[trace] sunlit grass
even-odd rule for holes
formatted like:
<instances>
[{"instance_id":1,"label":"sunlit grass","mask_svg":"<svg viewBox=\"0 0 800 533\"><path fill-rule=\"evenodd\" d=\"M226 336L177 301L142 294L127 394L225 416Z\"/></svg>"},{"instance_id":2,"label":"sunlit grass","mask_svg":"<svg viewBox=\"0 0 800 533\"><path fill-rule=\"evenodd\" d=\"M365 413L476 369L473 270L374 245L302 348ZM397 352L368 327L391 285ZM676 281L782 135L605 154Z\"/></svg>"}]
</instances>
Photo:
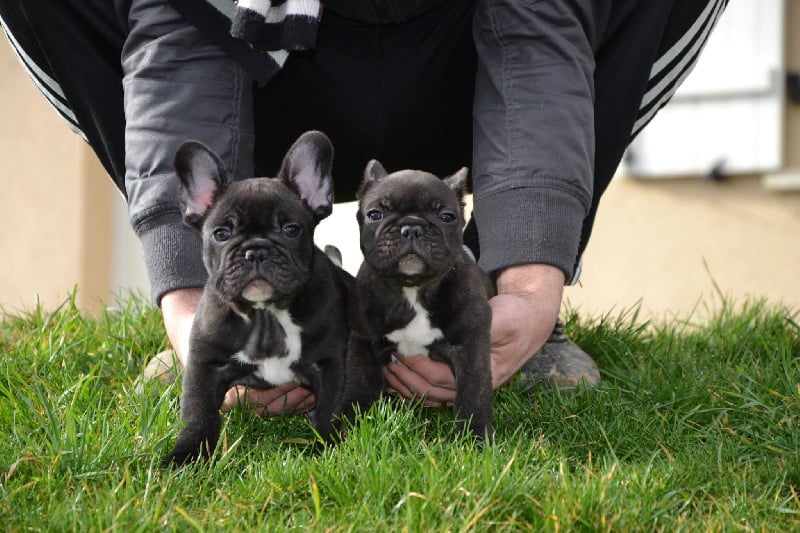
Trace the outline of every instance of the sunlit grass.
<instances>
[{"instance_id":1,"label":"sunlit grass","mask_svg":"<svg viewBox=\"0 0 800 533\"><path fill-rule=\"evenodd\" d=\"M451 413L391 400L378 402L338 446L319 450L310 424L302 416L264 420L240 411L225 415L222 440L214 462L171 471L159 470L159 460L170 449L178 428L179 382L160 394L135 392L134 381L150 356L167 347L158 312L134 297L95 319L79 312L71 299L54 312L41 310L6 315L0 325L0 522L4 530L123 531L311 528L315 530L479 531L484 530L797 530L800 526L800 329L795 311L761 301L729 302L720 297L703 323L643 324L634 311L594 318L567 311L567 333L597 359L604 378L600 388L567 394L545 388L530 392L512 382L495 394L496 445L487 447L455 435Z\"/></svg>"}]
</instances>

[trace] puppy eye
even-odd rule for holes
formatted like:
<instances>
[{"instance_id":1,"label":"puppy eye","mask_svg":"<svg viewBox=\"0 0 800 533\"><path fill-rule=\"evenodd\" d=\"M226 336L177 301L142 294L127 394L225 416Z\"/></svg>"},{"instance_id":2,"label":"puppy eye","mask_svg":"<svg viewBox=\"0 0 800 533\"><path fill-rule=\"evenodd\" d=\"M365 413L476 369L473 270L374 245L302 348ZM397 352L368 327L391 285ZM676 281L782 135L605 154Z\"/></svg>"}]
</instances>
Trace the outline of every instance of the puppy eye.
<instances>
[{"instance_id":1,"label":"puppy eye","mask_svg":"<svg viewBox=\"0 0 800 533\"><path fill-rule=\"evenodd\" d=\"M373 222L376 222L381 220L385 217L382 211L375 209L372 210L368 211L366 215L369 220Z\"/></svg>"},{"instance_id":2,"label":"puppy eye","mask_svg":"<svg viewBox=\"0 0 800 533\"><path fill-rule=\"evenodd\" d=\"M295 223L290 223L282 226L282 231L287 237L294 238L300 235L302 229L300 225Z\"/></svg>"},{"instance_id":3,"label":"puppy eye","mask_svg":"<svg viewBox=\"0 0 800 533\"><path fill-rule=\"evenodd\" d=\"M439 219L444 223L451 223L455 221L457 217L453 214L448 212L444 212L439 215Z\"/></svg>"},{"instance_id":4,"label":"puppy eye","mask_svg":"<svg viewBox=\"0 0 800 533\"><path fill-rule=\"evenodd\" d=\"M218 228L213 231L213 236L216 241L221 242L228 241L231 237L231 231L226 228Z\"/></svg>"}]
</instances>

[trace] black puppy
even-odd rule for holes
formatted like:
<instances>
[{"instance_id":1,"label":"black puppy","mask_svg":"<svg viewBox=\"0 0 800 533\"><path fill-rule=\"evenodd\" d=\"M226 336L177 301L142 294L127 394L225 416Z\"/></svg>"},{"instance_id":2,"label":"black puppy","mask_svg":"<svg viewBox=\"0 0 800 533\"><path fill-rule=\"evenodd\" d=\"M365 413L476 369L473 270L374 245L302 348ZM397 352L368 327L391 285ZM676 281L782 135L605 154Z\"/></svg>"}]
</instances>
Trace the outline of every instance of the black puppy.
<instances>
[{"instance_id":1,"label":"black puppy","mask_svg":"<svg viewBox=\"0 0 800 533\"><path fill-rule=\"evenodd\" d=\"M313 424L322 437L329 438L333 411L342 388L347 335L347 295L353 278L337 267L313 243L313 232L319 221L330 214L332 207L332 144L321 132L307 132L288 150L277 178L254 178L236 182L230 181L219 157L200 142L186 142L178 149L174 163L180 182L180 197L185 221L202 232L203 258L209 275L192 328L181 399L181 420L184 425L165 463L181 464L212 453L220 434L220 408L227 390L236 383L264 388L296 381L309 387L318 399Z\"/></svg>"},{"instance_id":2,"label":"black puppy","mask_svg":"<svg viewBox=\"0 0 800 533\"><path fill-rule=\"evenodd\" d=\"M472 432L479 438L492 436L492 395L490 357L490 334L491 312L487 299L494 293L491 283L462 245L463 199L467 176L466 168L443 180L426 172L405 170L389 174L374 160L368 164L358 195L359 205L357 216L364 259L356 279L356 309L348 356L348 376L341 409L345 417L352 417L354 404L364 410L377 398L384 385L381 366L390 361L394 353L425 356L448 363L454 373L457 388L454 409L461 428L467 419Z\"/></svg>"}]
</instances>

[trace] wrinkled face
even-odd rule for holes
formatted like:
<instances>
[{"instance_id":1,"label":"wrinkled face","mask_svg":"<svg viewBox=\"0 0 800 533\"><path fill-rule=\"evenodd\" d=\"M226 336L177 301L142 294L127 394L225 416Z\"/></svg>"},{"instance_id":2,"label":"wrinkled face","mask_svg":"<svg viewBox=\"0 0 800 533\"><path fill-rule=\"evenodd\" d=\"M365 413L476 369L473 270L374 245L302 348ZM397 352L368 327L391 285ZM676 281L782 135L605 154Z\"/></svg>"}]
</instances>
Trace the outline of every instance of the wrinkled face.
<instances>
[{"instance_id":1,"label":"wrinkled face","mask_svg":"<svg viewBox=\"0 0 800 533\"><path fill-rule=\"evenodd\" d=\"M461 252L463 217L459 198L445 183L434 175L418 171L399 171L391 174L371 184L364 192L360 200L358 218L361 231L361 247L366 260L382 277L395 279L405 286L418 286L450 270Z\"/></svg>"},{"instance_id":2,"label":"wrinkled face","mask_svg":"<svg viewBox=\"0 0 800 533\"><path fill-rule=\"evenodd\" d=\"M204 259L210 277L209 282L225 300L245 309L249 307L260 308L273 303L280 305L289 299L308 282L313 252L313 232L316 220L296 195L277 179L255 178L231 184L209 210L202 227Z\"/></svg>"}]
</instances>

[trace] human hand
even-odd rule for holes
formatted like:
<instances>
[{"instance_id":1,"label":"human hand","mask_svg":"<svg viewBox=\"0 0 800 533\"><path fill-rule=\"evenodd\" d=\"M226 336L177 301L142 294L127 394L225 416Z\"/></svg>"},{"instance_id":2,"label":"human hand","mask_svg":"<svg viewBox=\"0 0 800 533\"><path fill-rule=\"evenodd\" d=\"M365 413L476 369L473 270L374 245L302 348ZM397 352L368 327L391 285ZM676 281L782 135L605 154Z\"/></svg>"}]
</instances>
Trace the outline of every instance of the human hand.
<instances>
[{"instance_id":1,"label":"human hand","mask_svg":"<svg viewBox=\"0 0 800 533\"><path fill-rule=\"evenodd\" d=\"M401 396L407 399L424 398L425 405L429 407L442 407L452 405L455 399L455 377L447 364L429 359L423 356L406 356L395 353L393 361L383 367L384 380L386 380L388 393Z\"/></svg>"},{"instance_id":2,"label":"human hand","mask_svg":"<svg viewBox=\"0 0 800 533\"><path fill-rule=\"evenodd\" d=\"M242 386L236 386L227 391L222 407L222 412L228 412L236 407L242 407L263 417L273 416L283 414L296 414L312 410L316 404L315 397L312 391L296 383L289 383L268 389L259 389Z\"/></svg>"},{"instance_id":3,"label":"human hand","mask_svg":"<svg viewBox=\"0 0 800 533\"><path fill-rule=\"evenodd\" d=\"M175 354L181 364L185 366L188 359L190 333L196 310L203 291L198 288L187 288L170 291L163 295L160 303L164 325L169 340Z\"/></svg>"},{"instance_id":4,"label":"human hand","mask_svg":"<svg viewBox=\"0 0 800 533\"><path fill-rule=\"evenodd\" d=\"M563 272L558 268L542 264L531 264L511 267L503 271L497 278L498 294L489 301L492 311L491 337L492 341L491 358L493 388L497 388L511 378L533 354L539 351L551 334L559 313L565 278ZM406 398L425 397L425 403L430 406L451 405L455 399L455 378L447 365L421 357L406 357L397 355L397 361L385 366L384 375L388 385L388 392L398 394Z\"/></svg>"},{"instance_id":5,"label":"human hand","mask_svg":"<svg viewBox=\"0 0 800 533\"><path fill-rule=\"evenodd\" d=\"M227 392L221 409L225 412L242 405L249 410L262 416L277 415L288 412L304 412L314 407L315 399L311 391L294 383L292 383L269 389L259 389L244 387L233 387ZM190 288L171 291L162 296L161 305L163 320L168 337L178 360L185 366L189 353L189 341L192 323L203 289Z\"/></svg>"}]
</instances>

